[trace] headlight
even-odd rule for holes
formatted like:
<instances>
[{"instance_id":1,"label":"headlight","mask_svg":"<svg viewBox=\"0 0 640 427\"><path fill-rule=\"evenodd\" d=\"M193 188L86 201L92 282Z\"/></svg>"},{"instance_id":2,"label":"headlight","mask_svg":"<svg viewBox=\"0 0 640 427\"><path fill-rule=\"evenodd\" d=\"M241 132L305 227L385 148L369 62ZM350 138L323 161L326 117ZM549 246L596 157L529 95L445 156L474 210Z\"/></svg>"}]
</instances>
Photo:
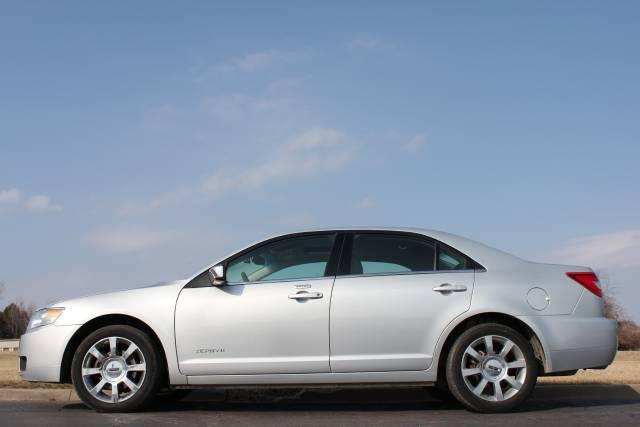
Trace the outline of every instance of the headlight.
<instances>
[{"instance_id":1,"label":"headlight","mask_svg":"<svg viewBox=\"0 0 640 427\"><path fill-rule=\"evenodd\" d=\"M54 323L63 312L65 308L44 308L37 311L33 313L29 322L27 330L29 330Z\"/></svg>"}]
</instances>

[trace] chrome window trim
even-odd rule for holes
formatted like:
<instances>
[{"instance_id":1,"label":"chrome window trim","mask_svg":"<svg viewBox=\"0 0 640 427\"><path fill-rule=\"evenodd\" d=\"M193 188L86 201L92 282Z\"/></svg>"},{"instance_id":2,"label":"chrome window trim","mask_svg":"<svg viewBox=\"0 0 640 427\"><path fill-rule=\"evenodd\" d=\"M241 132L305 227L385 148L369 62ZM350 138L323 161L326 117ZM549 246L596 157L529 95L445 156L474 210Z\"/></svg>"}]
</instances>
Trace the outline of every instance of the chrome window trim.
<instances>
[{"instance_id":1,"label":"chrome window trim","mask_svg":"<svg viewBox=\"0 0 640 427\"><path fill-rule=\"evenodd\" d=\"M337 278L365 277L386 276L395 276L418 275L434 274L455 273L471 273L479 270L475 269L466 269L462 270L444 270L422 271L395 272L383 273L354 274L349 274L339 275L335 277Z\"/></svg>"},{"instance_id":2,"label":"chrome window trim","mask_svg":"<svg viewBox=\"0 0 640 427\"><path fill-rule=\"evenodd\" d=\"M383 273L376 273L360 274L354 275L350 274L331 276L326 276L303 278L276 280L270 280L247 282L226 282L224 286L251 285L265 283L285 283L299 281L309 281L334 278L357 277L393 276L419 275L432 274L457 273L487 272L487 269L465 269L463 270L444 270L422 271L395 272Z\"/></svg>"},{"instance_id":3,"label":"chrome window trim","mask_svg":"<svg viewBox=\"0 0 640 427\"><path fill-rule=\"evenodd\" d=\"M323 279L328 279L335 278L335 276L319 276L317 277L299 278L276 280L261 280L245 282L228 282L223 285L226 286L251 285L259 284L278 283L284 283L302 281L311 281Z\"/></svg>"}]
</instances>

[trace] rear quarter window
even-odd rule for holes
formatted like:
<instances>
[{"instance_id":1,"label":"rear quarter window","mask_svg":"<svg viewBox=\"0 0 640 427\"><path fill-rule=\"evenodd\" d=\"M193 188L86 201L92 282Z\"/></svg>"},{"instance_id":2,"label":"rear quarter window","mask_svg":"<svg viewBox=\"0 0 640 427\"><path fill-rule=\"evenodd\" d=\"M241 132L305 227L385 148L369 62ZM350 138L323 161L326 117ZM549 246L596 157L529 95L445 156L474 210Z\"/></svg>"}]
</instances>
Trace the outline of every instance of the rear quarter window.
<instances>
[{"instance_id":1,"label":"rear quarter window","mask_svg":"<svg viewBox=\"0 0 640 427\"><path fill-rule=\"evenodd\" d=\"M470 258L456 250L441 243L439 243L437 253L437 270L441 271L454 270L468 270L477 268L477 263Z\"/></svg>"}]
</instances>

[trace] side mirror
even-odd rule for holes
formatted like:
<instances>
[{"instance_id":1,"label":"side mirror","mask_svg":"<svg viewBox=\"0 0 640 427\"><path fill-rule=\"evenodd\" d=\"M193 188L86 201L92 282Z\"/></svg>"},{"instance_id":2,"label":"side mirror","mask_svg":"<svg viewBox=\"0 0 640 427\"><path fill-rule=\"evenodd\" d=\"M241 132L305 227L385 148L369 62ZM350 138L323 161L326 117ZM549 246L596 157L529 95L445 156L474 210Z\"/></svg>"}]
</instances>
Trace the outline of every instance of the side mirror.
<instances>
[{"instance_id":1,"label":"side mirror","mask_svg":"<svg viewBox=\"0 0 640 427\"><path fill-rule=\"evenodd\" d=\"M226 282L224 274L224 266L220 264L213 267L208 270L208 275L212 286L223 286Z\"/></svg>"}]
</instances>

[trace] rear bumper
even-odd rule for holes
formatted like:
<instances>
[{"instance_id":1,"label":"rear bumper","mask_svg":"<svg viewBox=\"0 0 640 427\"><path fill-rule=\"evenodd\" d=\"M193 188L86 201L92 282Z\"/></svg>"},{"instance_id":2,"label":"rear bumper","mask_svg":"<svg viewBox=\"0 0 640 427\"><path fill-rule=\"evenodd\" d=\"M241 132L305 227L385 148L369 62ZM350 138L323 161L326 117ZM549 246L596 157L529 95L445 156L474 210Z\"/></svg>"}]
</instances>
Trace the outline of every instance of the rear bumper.
<instances>
[{"instance_id":1,"label":"rear bumper","mask_svg":"<svg viewBox=\"0 0 640 427\"><path fill-rule=\"evenodd\" d=\"M569 315L567 316L533 316L522 318L526 323L533 325L545 351L545 373L568 371L579 369L600 368L611 364L615 356L617 348L617 324L615 320L598 317L578 317Z\"/></svg>"},{"instance_id":2,"label":"rear bumper","mask_svg":"<svg viewBox=\"0 0 640 427\"><path fill-rule=\"evenodd\" d=\"M81 325L62 326L50 325L35 329L21 336L19 351L20 359L20 374L23 380L29 381L46 382L60 382L60 368L64 351L69 340L75 332L79 329Z\"/></svg>"}]
</instances>

